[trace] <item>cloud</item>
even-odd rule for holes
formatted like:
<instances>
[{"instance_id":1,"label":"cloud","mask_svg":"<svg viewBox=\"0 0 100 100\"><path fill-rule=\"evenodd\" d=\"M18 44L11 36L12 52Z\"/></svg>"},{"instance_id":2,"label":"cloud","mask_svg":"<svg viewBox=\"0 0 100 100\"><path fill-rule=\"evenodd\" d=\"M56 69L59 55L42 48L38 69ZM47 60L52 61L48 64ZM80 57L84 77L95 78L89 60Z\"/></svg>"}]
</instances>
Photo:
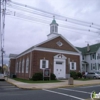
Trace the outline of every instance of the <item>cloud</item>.
<instances>
[{"instance_id":1,"label":"cloud","mask_svg":"<svg viewBox=\"0 0 100 100\"><path fill-rule=\"evenodd\" d=\"M9 55L9 53L13 53L17 54L22 52L30 47L43 41L47 39L47 36L50 32L50 26L46 24L35 22L36 19L33 20L35 21L28 21L14 17L8 16L6 16L6 20L5 37L5 50L7 55ZM100 10L100 0L14 0L12 1L16 2L29 5L33 7L39 8L39 9L54 13L69 17L73 19L76 19L88 22L91 22L99 24L100 23L99 19L100 13L99 8ZM97 33L85 32L70 30L67 28L63 28L59 27L59 33L61 34L67 39L74 45L77 46L81 46L81 47L86 45L86 42L84 41L88 41L91 44L93 44L97 42L95 41L99 39L99 37ZM75 26L79 28L79 26L75 25L72 24L68 22L64 22L57 20L57 21L60 27L60 24ZM39 17L35 15L32 16L35 17L43 19L41 20L46 20L51 23L52 19L52 18ZM33 14L27 14L30 16ZM81 28L84 28L82 25ZM22 11L21 13L23 13ZM7 61L6 59L5 61Z\"/></svg>"}]
</instances>

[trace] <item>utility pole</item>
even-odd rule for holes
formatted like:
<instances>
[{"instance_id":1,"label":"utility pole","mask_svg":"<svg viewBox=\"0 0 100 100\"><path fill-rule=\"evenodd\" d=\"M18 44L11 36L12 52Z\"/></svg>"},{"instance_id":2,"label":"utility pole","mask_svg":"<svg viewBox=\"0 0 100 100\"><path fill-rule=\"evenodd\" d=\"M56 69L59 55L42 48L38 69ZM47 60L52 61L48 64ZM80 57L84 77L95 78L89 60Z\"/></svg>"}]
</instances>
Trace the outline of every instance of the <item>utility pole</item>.
<instances>
[{"instance_id":1,"label":"utility pole","mask_svg":"<svg viewBox=\"0 0 100 100\"><path fill-rule=\"evenodd\" d=\"M2 22L1 17L1 12L2 14L1 7L1 0L0 1L0 40L1 44L0 42L1 47L0 45L1 58L2 59L2 29L1 29L2 27L1 24L2 26L1 22L2 24L1 20ZM2 68L2 74L3 72L3 65L1 66ZM1 59L1 64L2 62L2 61Z\"/></svg>"},{"instance_id":2,"label":"utility pole","mask_svg":"<svg viewBox=\"0 0 100 100\"><path fill-rule=\"evenodd\" d=\"M1 49L0 47L1 55L1 60L2 66L1 65L2 69L1 67L2 70L2 74L3 72L3 45L2 44L3 40L2 42L3 37L2 30L2 16L1 18L2 13L1 2L1 0L0 1L0 36L1 42L0 40L1 44Z\"/></svg>"}]
</instances>

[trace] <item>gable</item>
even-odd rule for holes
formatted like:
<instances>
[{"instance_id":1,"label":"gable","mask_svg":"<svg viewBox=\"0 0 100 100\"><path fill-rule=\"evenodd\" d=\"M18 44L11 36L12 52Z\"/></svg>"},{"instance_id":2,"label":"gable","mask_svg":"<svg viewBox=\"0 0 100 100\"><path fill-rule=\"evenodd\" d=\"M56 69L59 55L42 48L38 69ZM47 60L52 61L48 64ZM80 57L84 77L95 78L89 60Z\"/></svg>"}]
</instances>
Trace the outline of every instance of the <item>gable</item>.
<instances>
[{"instance_id":1,"label":"gable","mask_svg":"<svg viewBox=\"0 0 100 100\"><path fill-rule=\"evenodd\" d=\"M76 47L74 47L66 41L65 42L65 38L64 40L60 35L59 37L57 37L51 40L37 46L37 47L41 47L54 49L63 50L75 52L79 52L74 48ZM61 46L57 45L60 43L57 44L57 42L61 42L63 44Z\"/></svg>"}]
</instances>

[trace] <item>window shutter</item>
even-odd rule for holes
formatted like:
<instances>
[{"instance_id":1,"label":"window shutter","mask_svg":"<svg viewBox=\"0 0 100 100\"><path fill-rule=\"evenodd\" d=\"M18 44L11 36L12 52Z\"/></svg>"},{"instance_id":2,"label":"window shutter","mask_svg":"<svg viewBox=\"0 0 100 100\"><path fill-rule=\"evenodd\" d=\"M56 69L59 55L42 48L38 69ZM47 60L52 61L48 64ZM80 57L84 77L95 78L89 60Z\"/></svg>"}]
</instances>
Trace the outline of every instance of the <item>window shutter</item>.
<instances>
[{"instance_id":1,"label":"window shutter","mask_svg":"<svg viewBox=\"0 0 100 100\"><path fill-rule=\"evenodd\" d=\"M42 60L40 60L40 69L42 69Z\"/></svg>"},{"instance_id":2,"label":"window shutter","mask_svg":"<svg viewBox=\"0 0 100 100\"><path fill-rule=\"evenodd\" d=\"M72 70L72 63L70 61L70 70Z\"/></svg>"},{"instance_id":3,"label":"window shutter","mask_svg":"<svg viewBox=\"0 0 100 100\"><path fill-rule=\"evenodd\" d=\"M46 68L49 68L49 62L50 61L46 60Z\"/></svg>"},{"instance_id":4,"label":"window shutter","mask_svg":"<svg viewBox=\"0 0 100 100\"><path fill-rule=\"evenodd\" d=\"M74 70L76 70L76 62L74 62Z\"/></svg>"}]
</instances>

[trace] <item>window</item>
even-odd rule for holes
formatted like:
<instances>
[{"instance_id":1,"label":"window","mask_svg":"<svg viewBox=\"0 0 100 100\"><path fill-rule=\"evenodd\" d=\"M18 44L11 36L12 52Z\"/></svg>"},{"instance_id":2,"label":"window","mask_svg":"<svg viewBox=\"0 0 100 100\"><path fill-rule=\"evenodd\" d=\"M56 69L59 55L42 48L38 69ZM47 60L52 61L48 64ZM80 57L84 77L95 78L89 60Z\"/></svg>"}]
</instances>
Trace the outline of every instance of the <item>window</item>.
<instances>
[{"instance_id":1,"label":"window","mask_svg":"<svg viewBox=\"0 0 100 100\"><path fill-rule=\"evenodd\" d=\"M21 70L21 60L19 63L19 74Z\"/></svg>"},{"instance_id":2,"label":"window","mask_svg":"<svg viewBox=\"0 0 100 100\"><path fill-rule=\"evenodd\" d=\"M90 58L92 61L92 54L90 54Z\"/></svg>"},{"instance_id":3,"label":"window","mask_svg":"<svg viewBox=\"0 0 100 100\"><path fill-rule=\"evenodd\" d=\"M93 63L93 69L95 69L95 65Z\"/></svg>"},{"instance_id":4,"label":"window","mask_svg":"<svg viewBox=\"0 0 100 100\"><path fill-rule=\"evenodd\" d=\"M24 73L24 60L23 58L22 65L22 73Z\"/></svg>"},{"instance_id":5,"label":"window","mask_svg":"<svg viewBox=\"0 0 100 100\"><path fill-rule=\"evenodd\" d=\"M46 60L43 60L42 63L42 68L46 68Z\"/></svg>"},{"instance_id":6,"label":"window","mask_svg":"<svg viewBox=\"0 0 100 100\"><path fill-rule=\"evenodd\" d=\"M92 69L95 69L96 71L96 68L95 64L92 64Z\"/></svg>"},{"instance_id":7,"label":"window","mask_svg":"<svg viewBox=\"0 0 100 100\"><path fill-rule=\"evenodd\" d=\"M55 32L57 32L57 26L55 26Z\"/></svg>"},{"instance_id":8,"label":"window","mask_svg":"<svg viewBox=\"0 0 100 100\"><path fill-rule=\"evenodd\" d=\"M48 60L40 60L40 69L49 68L49 64Z\"/></svg>"},{"instance_id":9,"label":"window","mask_svg":"<svg viewBox=\"0 0 100 100\"><path fill-rule=\"evenodd\" d=\"M62 46L63 44L63 43L59 41L56 43L58 46Z\"/></svg>"},{"instance_id":10,"label":"window","mask_svg":"<svg viewBox=\"0 0 100 100\"><path fill-rule=\"evenodd\" d=\"M100 64L98 62L98 70L100 70Z\"/></svg>"},{"instance_id":11,"label":"window","mask_svg":"<svg viewBox=\"0 0 100 100\"><path fill-rule=\"evenodd\" d=\"M27 58L26 61L26 73L28 73L29 67L29 58Z\"/></svg>"},{"instance_id":12,"label":"window","mask_svg":"<svg viewBox=\"0 0 100 100\"><path fill-rule=\"evenodd\" d=\"M18 73L18 61L16 64L16 73Z\"/></svg>"},{"instance_id":13,"label":"window","mask_svg":"<svg viewBox=\"0 0 100 100\"><path fill-rule=\"evenodd\" d=\"M58 62L57 60L56 64L63 64L63 62L58 61L60 62Z\"/></svg>"},{"instance_id":14,"label":"window","mask_svg":"<svg viewBox=\"0 0 100 100\"><path fill-rule=\"evenodd\" d=\"M71 65L72 63L72 69L74 69L74 63L72 61Z\"/></svg>"},{"instance_id":15,"label":"window","mask_svg":"<svg viewBox=\"0 0 100 100\"><path fill-rule=\"evenodd\" d=\"M100 54L98 53L97 59L100 59Z\"/></svg>"},{"instance_id":16,"label":"window","mask_svg":"<svg viewBox=\"0 0 100 100\"><path fill-rule=\"evenodd\" d=\"M70 70L76 70L76 62L70 62Z\"/></svg>"},{"instance_id":17,"label":"window","mask_svg":"<svg viewBox=\"0 0 100 100\"><path fill-rule=\"evenodd\" d=\"M82 55L83 61L84 59L84 55Z\"/></svg>"},{"instance_id":18,"label":"window","mask_svg":"<svg viewBox=\"0 0 100 100\"><path fill-rule=\"evenodd\" d=\"M91 59L96 59L96 53L92 53L94 54L90 54L90 59L93 60Z\"/></svg>"},{"instance_id":19,"label":"window","mask_svg":"<svg viewBox=\"0 0 100 100\"><path fill-rule=\"evenodd\" d=\"M51 33L54 33L54 26L51 26Z\"/></svg>"},{"instance_id":20,"label":"window","mask_svg":"<svg viewBox=\"0 0 100 100\"><path fill-rule=\"evenodd\" d=\"M93 60L95 57L95 55L93 53L92 56Z\"/></svg>"}]
</instances>

